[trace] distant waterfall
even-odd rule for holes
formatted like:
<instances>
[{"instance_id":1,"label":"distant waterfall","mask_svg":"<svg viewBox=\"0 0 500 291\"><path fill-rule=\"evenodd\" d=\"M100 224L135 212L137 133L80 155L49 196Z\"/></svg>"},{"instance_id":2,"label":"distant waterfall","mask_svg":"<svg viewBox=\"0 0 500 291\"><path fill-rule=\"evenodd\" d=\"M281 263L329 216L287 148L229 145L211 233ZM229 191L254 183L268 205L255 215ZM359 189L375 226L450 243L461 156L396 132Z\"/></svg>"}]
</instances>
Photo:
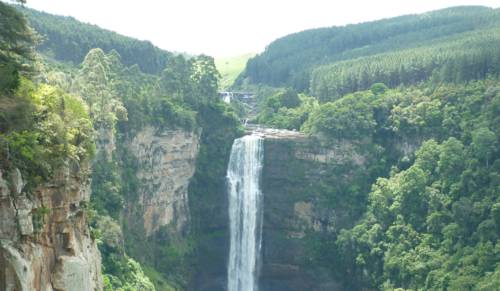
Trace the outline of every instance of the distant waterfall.
<instances>
[{"instance_id":1,"label":"distant waterfall","mask_svg":"<svg viewBox=\"0 0 500 291\"><path fill-rule=\"evenodd\" d=\"M228 266L228 291L258 291L257 275L258 271L257 265L261 247L262 229L262 194L260 190L260 179L262 167L263 153L263 139L255 135L249 135L235 140L233 144L227 174L229 198L230 238L230 250Z\"/></svg>"}]
</instances>

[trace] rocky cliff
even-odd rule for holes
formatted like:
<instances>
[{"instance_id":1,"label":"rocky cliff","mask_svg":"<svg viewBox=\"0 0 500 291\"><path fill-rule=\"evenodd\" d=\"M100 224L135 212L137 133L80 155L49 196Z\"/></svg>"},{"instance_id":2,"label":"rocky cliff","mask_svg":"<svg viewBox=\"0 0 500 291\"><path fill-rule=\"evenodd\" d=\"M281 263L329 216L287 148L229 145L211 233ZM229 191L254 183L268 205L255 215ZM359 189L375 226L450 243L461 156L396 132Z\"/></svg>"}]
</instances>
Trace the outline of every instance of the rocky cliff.
<instances>
[{"instance_id":1,"label":"rocky cliff","mask_svg":"<svg viewBox=\"0 0 500 291\"><path fill-rule=\"evenodd\" d=\"M149 236L163 226L170 225L178 232L184 232L189 226L190 217L188 203L188 188L189 182L195 171L195 163L199 146L199 133L180 130L171 130L161 131L151 127L146 127L133 138L127 146L129 151L135 158L137 162L137 168L136 175L140 183L136 195L138 204L142 210L141 215L142 225L146 235ZM126 216L130 217L134 205L127 205Z\"/></svg>"},{"instance_id":2,"label":"rocky cliff","mask_svg":"<svg viewBox=\"0 0 500 291\"><path fill-rule=\"evenodd\" d=\"M85 291L102 289L101 268L100 255L95 243L91 238L87 222L87 208L90 197L89 165L85 164L79 165L72 162L63 167L47 182L39 185L28 192L25 186L25 180L18 169L5 170L0 168L0 290L16 291L47 290L77 290Z\"/></svg>"},{"instance_id":3,"label":"rocky cliff","mask_svg":"<svg viewBox=\"0 0 500 291\"><path fill-rule=\"evenodd\" d=\"M334 266L335 262L320 262L322 242L334 242L334 238L340 229L351 226L359 216L362 209L354 205L353 201L368 192L370 181L365 177L370 172L366 167L374 157L362 144L344 140L332 142L327 142L320 138L312 137L293 131L252 128L248 131L262 135L264 139L264 161L261 185L264 197L264 210L262 253L259 261L260 269L259 291L346 290L336 278L334 272L324 265ZM211 233L204 236L199 254L201 258L198 263L205 268L196 274L196 280L190 290L218 291L226 289L227 271L227 261L229 245L227 190L223 187L213 192L217 194L192 197L194 204L204 205L201 212L203 222L200 232ZM366 185L361 184L359 189L345 190L357 180L367 179Z\"/></svg>"},{"instance_id":4,"label":"rocky cliff","mask_svg":"<svg viewBox=\"0 0 500 291\"><path fill-rule=\"evenodd\" d=\"M262 190L264 194L264 214L260 285L261 291L330 290L343 290L341 285L337 283L332 273L317 263L317 253L321 251L319 241L331 239L339 229L352 225L356 210L349 205L349 194L341 190L357 176L352 170L365 166L366 158L356 144L345 141L327 144L318 139L291 132L262 132L265 137L264 150L264 163L262 183Z\"/></svg>"}]
</instances>

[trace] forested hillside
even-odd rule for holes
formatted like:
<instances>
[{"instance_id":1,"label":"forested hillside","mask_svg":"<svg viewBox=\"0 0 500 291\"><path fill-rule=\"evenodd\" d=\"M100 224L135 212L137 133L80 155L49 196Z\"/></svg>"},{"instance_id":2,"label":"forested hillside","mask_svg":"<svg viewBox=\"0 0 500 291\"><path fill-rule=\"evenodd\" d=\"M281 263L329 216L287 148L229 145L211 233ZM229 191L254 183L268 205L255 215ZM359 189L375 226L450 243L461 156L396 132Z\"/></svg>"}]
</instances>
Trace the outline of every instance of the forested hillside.
<instances>
[{"instance_id":1,"label":"forested hillside","mask_svg":"<svg viewBox=\"0 0 500 291\"><path fill-rule=\"evenodd\" d=\"M31 27L35 29L42 39L36 49L52 58L59 61L70 62L75 65L81 63L90 49L95 48L100 48L106 52L113 50L117 51L121 57L123 64L130 66L137 64L142 71L146 73L160 73L164 68L167 61L172 54L156 47L150 41L140 41L136 39L124 36L108 30L103 29L97 26L80 22L73 18L54 15L19 6L17 8L27 17Z\"/></svg>"},{"instance_id":2,"label":"forested hillside","mask_svg":"<svg viewBox=\"0 0 500 291\"><path fill-rule=\"evenodd\" d=\"M399 288L415 290L494 290L500 283L500 256L498 238L500 224L498 220L500 168L499 125L500 82L497 76L480 81L453 83L434 83L430 81L414 86L401 86L392 90L382 83L376 83L368 90L346 94L332 101L321 103L315 99L289 90L281 91L265 99L258 121L280 128L299 129L314 136L320 136L323 142L332 145L349 143L356 149L353 153L369 153L364 167L345 168L345 176L351 178L361 176L365 178L346 185L341 180L329 185L327 179L336 179L340 173L325 173L321 197L326 201L333 201L331 207L348 204L342 208L357 213L351 217L354 227L320 234L310 234L312 265L328 268L350 290L369 288L392 290Z\"/></svg>"},{"instance_id":3,"label":"forested hillside","mask_svg":"<svg viewBox=\"0 0 500 291\"><path fill-rule=\"evenodd\" d=\"M348 140L362 148L375 150L378 161L368 167L373 184L369 193L355 193L359 200L353 205L366 205L366 211L352 229L345 229L323 240L317 250L317 259L338 274L339 278L352 278L344 283L356 289L367 287L389 290L397 288L435 290L494 290L500 279L498 239L500 223L497 216L499 199L499 164L500 159L498 126L499 122L500 82L496 79L465 84L433 86L429 84L393 90L384 90L375 85L371 91L357 92L318 106L310 115L302 128L324 135L331 141Z\"/></svg>"},{"instance_id":4,"label":"forested hillside","mask_svg":"<svg viewBox=\"0 0 500 291\"><path fill-rule=\"evenodd\" d=\"M266 84L283 87L263 96L256 122L277 128L295 129L321 138L324 143L331 145L351 144L354 149L352 154L368 153L365 165L322 176L321 198L330 202L333 209L339 205L355 214L351 217L352 227L326 232L309 234L310 264L327 268L350 290L492 290L500 286L500 260L499 243L500 224L498 220L500 168L500 110L500 65L499 10L476 7L458 7L416 16L407 16L364 24L308 31L285 37L271 44L265 52L249 61L244 76L258 85ZM340 181L330 184L324 181L337 179L339 174L346 178L364 177L347 185ZM306 76L308 86L297 82L296 76Z\"/></svg>"},{"instance_id":5,"label":"forested hillside","mask_svg":"<svg viewBox=\"0 0 500 291\"><path fill-rule=\"evenodd\" d=\"M384 63L370 66L363 76L348 74L343 81L351 82L355 82L362 78L361 82L368 78L375 78L374 74L380 73L377 68L381 66L385 69L393 59L407 55L403 61L398 63L398 70L411 70L415 65L417 69L425 64L416 61L422 58L428 59L428 53L439 51L441 46L449 46L448 42L460 41L474 43L469 37L476 33L489 33L482 31L497 27L500 22L500 11L484 7L456 7L417 15L409 15L366 23L349 25L341 27L321 28L292 34L277 40L270 44L264 52L249 60L245 71L239 78L238 83L242 84L245 80L250 83L256 83L277 86L292 87L300 91L307 91L311 88L316 93L322 85L317 82L310 84L311 77L316 80L337 73L335 68L328 67L312 73L318 66L351 60L353 62L362 57L377 56L384 53L397 53L385 59ZM425 72L416 72L420 79L430 77L433 70L427 64ZM445 59L450 58L454 61L461 56L461 52L449 51ZM496 54L490 50L498 48L498 43L490 43L488 55ZM360 89L356 85L346 84L350 91ZM469 62L481 62L473 59ZM384 73L393 73L394 69ZM362 66L356 62L355 66ZM359 69L357 74L362 74ZM350 79L355 77L354 81Z\"/></svg>"},{"instance_id":6,"label":"forested hillside","mask_svg":"<svg viewBox=\"0 0 500 291\"><path fill-rule=\"evenodd\" d=\"M313 71L311 82L311 93L323 101L333 100L347 93L368 89L374 83L381 82L393 87L404 85L416 84L423 81L430 80L435 83L461 83L473 80L479 80L489 77L497 77L500 73L500 29L494 28L462 34L457 38L450 38L445 41L429 46L403 50L350 60L319 67Z\"/></svg>"},{"instance_id":7,"label":"forested hillside","mask_svg":"<svg viewBox=\"0 0 500 291\"><path fill-rule=\"evenodd\" d=\"M0 178L11 178L9 173L19 170L26 183L25 190L30 197L36 195L30 191L53 181L61 170L68 166L83 171L79 186L86 187L92 176L88 200L72 202L70 211L79 211L78 217L84 217L85 234L102 254L86 259L101 263L102 277L94 283L106 290L173 290L188 289L202 257L193 255L203 249L203 236L203 220L197 216L206 204L194 201L190 207L195 214L192 218L178 208L173 219L184 219L193 222L178 229L169 225L159 225L158 218L149 223L158 228L155 232L146 234L142 219L148 205L144 205L140 191L147 191L148 198L164 199L170 189L158 189L138 178L139 171L146 171L152 167L176 167L192 148L193 156L187 160L201 186L193 186L189 195L199 196L223 194L224 174L232 140L241 133L238 121L233 111L219 99L217 92L219 76L212 57L201 55L186 59L158 49L149 43L129 38L65 17L54 16L24 8L10 6L0 2L1 25L0 64ZM151 132L151 138L160 140L165 144L151 153L155 159L148 167L141 166L136 153L132 152L133 142L149 142L136 136ZM60 213L70 218L72 214L38 205L33 211L38 231L57 229L49 215ZM185 142L186 146L179 149L178 158L171 163L155 164L166 156L165 150L176 150L177 142ZM55 270L52 261L42 261L42 266L49 274ZM5 248L0 244L0 261L3 265ZM71 195L61 190L61 199L74 199ZM180 171L180 178L188 181L192 177ZM73 269L74 276L90 276ZM35 46L40 35L45 38L41 45ZM167 180L172 178L161 173L160 180ZM42 233L51 240L58 241L49 233ZM188 192L187 184L178 192ZM27 15L27 19L15 10L20 10ZM79 285L77 290L84 290L86 285ZM4 237L4 229L0 228L0 234ZM2 267L0 279L5 275ZM33 284L41 284L34 278ZM197 160L198 147L201 153ZM21 280L21 284L32 284Z\"/></svg>"},{"instance_id":8,"label":"forested hillside","mask_svg":"<svg viewBox=\"0 0 500 291\"><path fill-rule=\"evenodd\" d=\"M27 183L31 189L43 181L47 181L54 173L67 159L81 161L85 161L92 157L94 151L94 147L91 135L93 131L87 110L81 99L58 88L43 84L34 84L31 79L34 72L34 63L35 53L33 49L35 36L27 25L26 20L11 7L0 2L0 14L3 23L9 24L12 29L6 29L4 25L0 31L1 42L0 48L0 159L2 167L12 168L17 167L28 176Z\"/></svg>"}]
</instances>

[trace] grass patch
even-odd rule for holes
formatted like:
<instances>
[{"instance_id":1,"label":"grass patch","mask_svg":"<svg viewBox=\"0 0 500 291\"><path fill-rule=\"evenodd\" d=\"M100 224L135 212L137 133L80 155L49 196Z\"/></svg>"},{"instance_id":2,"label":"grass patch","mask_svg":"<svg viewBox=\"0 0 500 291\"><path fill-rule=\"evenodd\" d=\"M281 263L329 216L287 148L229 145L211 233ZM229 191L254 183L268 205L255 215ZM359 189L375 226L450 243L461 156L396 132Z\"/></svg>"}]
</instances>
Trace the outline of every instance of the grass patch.
<instances>
[{"instance_id":1,"label":"grass patch","mask_svg":"<svg viewBox=\"0 0 500 291\"><path fill-rule=\"evenodd\" d=\"M215 58L215 64L222 77L220 84L220 88L218 89L224 90L228 89L234 82L238 76L244 69L249 58L253 57L256 54L252 53L237 56L222 58Z\"/></svg>"}]
</instances>

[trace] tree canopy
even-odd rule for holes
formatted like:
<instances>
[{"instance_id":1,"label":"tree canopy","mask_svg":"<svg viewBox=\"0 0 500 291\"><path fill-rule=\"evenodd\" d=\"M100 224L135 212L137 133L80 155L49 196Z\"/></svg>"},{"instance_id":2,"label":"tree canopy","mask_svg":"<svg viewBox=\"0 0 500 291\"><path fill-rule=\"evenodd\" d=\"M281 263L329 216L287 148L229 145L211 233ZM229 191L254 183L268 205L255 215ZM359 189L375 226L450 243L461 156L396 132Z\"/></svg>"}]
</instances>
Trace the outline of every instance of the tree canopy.
<instances>
[{"instance_id":1,"label":"tree canopy","mask_svg":"<svg viewBox=\"0 0 500 291\"><path fill-rule=\"evenodd\" d=\"M0 86L4 92L8 91L12 92L19 84L19 74L26 73L31 70L31 63L34 57L33 49L35 42L35 37L33 32L27 23L26 19L12 7L0 1Z\"/></svg>"},{"instance_id":2,"label":"tree canopy","mask_svg":"<svg viewBox=\"0 0 500 291\"><path fill-rule=\"evenodd\" d=\"M127 66L131 66L137 64L143 72L148 73L158 74L164 69L168 59L173 55L169 52L165 51L158 48L148 41L140 41L136 39L123 36L111 31L99 28L98 26L82 23L71 17L56 16L24 7L16 6L27 18L31 26L43 37L43 41L37 46L38 50L46 55L59 61L70 62L76 65L82 62L87 53L94 48L100 48L107 53L113 50L117 51L121 57L121 62Z\"/></svg>"},{"instance_id":3,"label":"tree canopy","mask_svg":"<svg viewBox=\"0 0 500 291\"><path fill-rule=\"evenodd\" d=\"M318 66L329 65L335 66L337 62L355 60L361 57L368 57L387 53L428 47L429 49L459 37L465 33L474 34L474 32L498 26L500 19L500 10L476 6L466 6L449 8L417 15L409 15L359 24L309 30L288 35L271 43L264 52L249 60L244 72L238 77L237 84L242 84L247 81L251 83L283 87L291 87L301 92L317 93L321 89L313 80L328 73L334 74L337 72L323 70L310 75ZM385 60L377 64L364 67L366 77L354 76L356 80L360 77L367 80L371 87L373 75L378 73L377 66L385 66L389 63L395 63L407 70L414 66L421 55L413 55L400 61L390 57L380 56ZM347 84L340 83L342 93L353 92L359 89L367 89L363 86L351 87L353 81L346 76L340 76L346 78ZM498 47L498 44L486 45L490 48ZM420 74L415 81L416 82L423 78ZM447 51L451 55L460 53ZM391 86L395 85L387 81L383 81ZM497 54L490 50L490 55ZM470 71L459 70L466 73ZM339 83L334 86L339 87Z\"/></svg>"}]
</instances>

